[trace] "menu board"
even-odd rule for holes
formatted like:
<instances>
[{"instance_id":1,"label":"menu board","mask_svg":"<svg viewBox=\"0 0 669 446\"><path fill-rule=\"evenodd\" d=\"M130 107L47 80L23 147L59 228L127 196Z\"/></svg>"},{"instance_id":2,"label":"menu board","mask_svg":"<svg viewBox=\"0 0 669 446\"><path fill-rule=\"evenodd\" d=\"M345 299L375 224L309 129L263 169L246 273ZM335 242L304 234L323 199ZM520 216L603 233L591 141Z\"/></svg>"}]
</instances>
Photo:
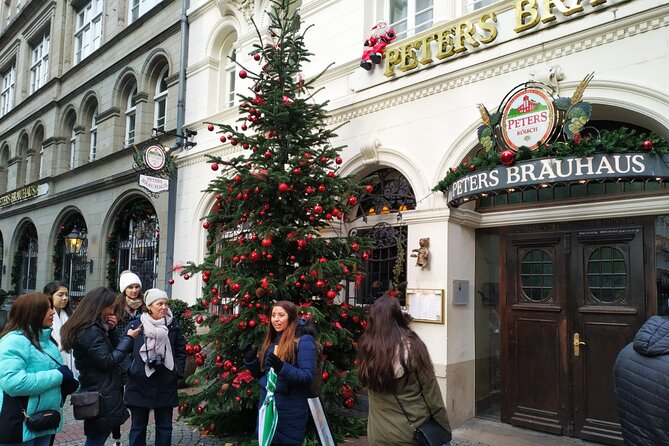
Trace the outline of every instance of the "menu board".
<instances>
[{"instance_id":1,"label":"menu board","mask_svg":"<svg viewBox=\"0 0 669 446\"><path fill-rule=\"evenodd\" d=\"M413 317L415 321L443 324L444 322L443 316L444 310L444 289L407 289L406 294L406 311Z\"/></svg>"}]
</instances>

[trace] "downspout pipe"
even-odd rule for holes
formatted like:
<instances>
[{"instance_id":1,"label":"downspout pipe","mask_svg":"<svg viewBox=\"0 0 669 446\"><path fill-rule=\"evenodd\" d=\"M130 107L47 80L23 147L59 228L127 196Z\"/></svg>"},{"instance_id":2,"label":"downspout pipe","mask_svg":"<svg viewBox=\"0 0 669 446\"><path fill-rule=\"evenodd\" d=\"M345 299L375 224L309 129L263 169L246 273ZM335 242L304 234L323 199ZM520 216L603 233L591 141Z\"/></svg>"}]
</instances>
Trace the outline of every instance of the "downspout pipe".
<instances>
[{"instance_id":1,"label":"downspout pipe","mask_svg":"<svg viewBox=\"0 0 669 446\"><path fill-rule=\"evenodd\" d=\"M175 145L172 149L175 151L186 147L186 139L184 135L185 107L186 85L186 71L188 60L188 40L189 26L187 12L189 5L189 0L181 0L182 6L180 21L181 29L181 41L179 70L178 93L176 125L176 133L177 137ZM168 192L167 239L167 245L165 265L165 289L168 295L172 297L172 287L169 283L172 273L171 267L175 264L174 257L175 233L176 211L178 176L178 169L175 169L174 173L170 180Z\"/></svg>"}]
</instances>

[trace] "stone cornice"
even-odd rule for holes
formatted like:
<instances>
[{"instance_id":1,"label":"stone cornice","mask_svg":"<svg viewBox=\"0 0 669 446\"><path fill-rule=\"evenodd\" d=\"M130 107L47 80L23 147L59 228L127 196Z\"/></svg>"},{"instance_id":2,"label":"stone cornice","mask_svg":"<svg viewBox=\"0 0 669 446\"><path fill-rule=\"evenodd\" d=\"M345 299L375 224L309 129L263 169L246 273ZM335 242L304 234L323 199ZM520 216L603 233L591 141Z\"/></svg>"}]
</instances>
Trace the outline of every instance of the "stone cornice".
<instances>
[{"instance_id":1,"label":"stone cornice","mask_svg":"<svg viewBox=\"0 0 669 446\"><path fill-rule=\"evenodd\" d=\"M103 122L111 118L114 118L120 116L120 108L116 107L110 107L109 109L102 111L98 113L96 119L98 124Z\"/></svg>"},{"instance_id":2,"label":"stone cornice","mask_svg":"<svg viewBox=\"0 0 669 446\"><path fill-rule=\"evenodd\" d=\"M56 5L56 1L50 1L44 11L40 12L33 21L33 22L29 24L22 34L24 38L28 41L34 39L37 32L42 31L46 23L53 19L55 11Z\"/></svg>"}]
</instances>

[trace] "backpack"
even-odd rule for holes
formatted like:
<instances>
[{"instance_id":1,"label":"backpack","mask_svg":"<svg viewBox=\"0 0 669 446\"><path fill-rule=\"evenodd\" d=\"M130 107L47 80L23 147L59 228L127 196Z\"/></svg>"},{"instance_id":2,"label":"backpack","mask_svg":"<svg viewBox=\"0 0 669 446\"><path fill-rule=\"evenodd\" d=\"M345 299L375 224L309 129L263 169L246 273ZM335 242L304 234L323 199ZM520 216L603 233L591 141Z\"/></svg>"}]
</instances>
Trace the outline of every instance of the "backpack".
<instances>
[{"instance_id":1,"label":"backpack","mask_svg":"<svg viewBox=\"0 0 669 446\"><path fill-rule=\"evenodd\" d=\"M310 386L308 390L308 398L316 398L320 396L323 383L323 364L324 360L323 355L323 346L319 341L314 340L316 351L316 364L313 377ZM294 339L296 350L299 346L299 338Z\"/></svg>"}]
</instances>

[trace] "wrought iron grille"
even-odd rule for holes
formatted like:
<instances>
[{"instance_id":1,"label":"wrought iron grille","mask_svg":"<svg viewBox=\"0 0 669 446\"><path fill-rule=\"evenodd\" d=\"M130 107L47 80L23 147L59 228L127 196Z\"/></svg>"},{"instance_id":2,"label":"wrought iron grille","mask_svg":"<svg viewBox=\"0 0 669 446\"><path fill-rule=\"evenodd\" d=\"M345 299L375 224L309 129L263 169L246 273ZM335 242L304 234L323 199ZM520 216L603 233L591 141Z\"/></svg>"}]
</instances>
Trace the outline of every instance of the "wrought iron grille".
<instances>
[{"instance_id":1,"label":"wrought iron grille","mask_svg":"<svg viewBox=\"0 0 669 446\"><path fill-rule=\"evenodd\" d=\"M62 257L63 261L61 281L69 286L69 296L74 308L85 294L86 290L86 281L88 265L87 260L88 239L85 239L78 255L65 252Z\"/></svg>"},{"instance_id":2,"label":"wrought iron grille","mask_svg":"<svg viewBox=\"0 0 669 446\"><path fill-rule=\"evenodd\" d=\"M155 282L157 277L159 244L159 231L158 220L154 214L141 219L129 218L121 229L118 242L117 265L117 278L123 270L129 270L137 274L142 282L142 289L146 290L155 287Z\"/></svg>"},{"instance_id":3,"label":"wrought iron grille","mask_svg":"<svg viewBox=\"0 0 669 446\"><path fill-rule=\"evenodd\" d=\"M406 286L406 256L402 253L406 253L407 229L405 225L393 225L383 222L367 229L352 229L350 233L368 237L372 240L372 252L370 257L363 265L366 275L357 287L354 281L349 283L347 292L348 298L353 298L356 304L371 304L390 289L398 289L402 292L398 297L402 306L404 306L404 290ZM395 270L398 260L402 263L401 268Z\"/></svg>"},{"instance_id":4,"label":"wrought iron grille","mask_svg":"<svg viewBox=\"0 0 669 446\"><path fill-rule=\"evenodd\" d=\"M364 179L361 184L372 185L372 192L362 194L357 214L357 218L365 218L369 216L401 212L414 209L416 205L416 198L413 190L409 182L404 175L394 169L388 168L384 169L380 169Z\"/></svg>"},{"instance_id":5,"label":"wrought iron grille","mask_svg":"<svg viewBox=\"0 0 669 446\"><path fill-rule=\"evenodd\" d=\"M28 243L27 250L23 251L21 285L21 293L25 293L36 289L37 259L38 255L37 238L31 238Z\"/></svg>"}]
</instances>

